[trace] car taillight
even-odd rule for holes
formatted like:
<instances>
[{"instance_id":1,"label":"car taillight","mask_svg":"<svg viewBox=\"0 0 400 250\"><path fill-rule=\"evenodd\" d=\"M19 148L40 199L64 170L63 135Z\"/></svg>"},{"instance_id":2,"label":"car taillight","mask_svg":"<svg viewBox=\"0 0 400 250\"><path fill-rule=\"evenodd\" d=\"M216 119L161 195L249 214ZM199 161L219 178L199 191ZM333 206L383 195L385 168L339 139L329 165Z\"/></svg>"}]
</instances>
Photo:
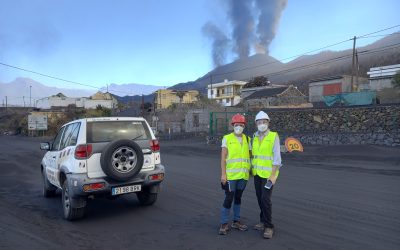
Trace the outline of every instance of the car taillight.
<instances>
[{"instance_id":1,"label":"car taillight","mask_svg":"<svg viewBox=\"0 0 400 250\"><path fill-rule=\"evenodd\" d=\"M103 182L99 183L97 183L87 184L83 185L83 189L85 192L97 190L101 189L105 187L105 183Z\"/></svg>"},{"instance_id":2,"label":"car taillight","mask_svg":"<svg viewBox=\"0 0 400 250\"><path fill-rule=\"evenodd\" d=\"M85 159L90 157L92 153L92 145L90 144L86 144L82 145L78 145L75 150L75 158L78 159Z\"/></svg>"},{"instance_id":3,"label":"car taillight","mask_svg":"<svg viewBox=\"0 0 400 250\"><path fill-rule=\"evenodd\" d=\"M160 150L160 148L159 141L157 140L151 140L150 143L150 147L153 152L156 152Z\"/></svg>"},{"instance_id":4,"label":"car taillight","mask_svg":"<svg viewBox=\"0 0 400 250\"><path fill-rule=\"evenodd\" d=\"M161 173L161 174L150 175L149 178L151 180L155 180L153 181L158 180L163 180L164 178L164 174Z\"/></svg>"}]
</instances>

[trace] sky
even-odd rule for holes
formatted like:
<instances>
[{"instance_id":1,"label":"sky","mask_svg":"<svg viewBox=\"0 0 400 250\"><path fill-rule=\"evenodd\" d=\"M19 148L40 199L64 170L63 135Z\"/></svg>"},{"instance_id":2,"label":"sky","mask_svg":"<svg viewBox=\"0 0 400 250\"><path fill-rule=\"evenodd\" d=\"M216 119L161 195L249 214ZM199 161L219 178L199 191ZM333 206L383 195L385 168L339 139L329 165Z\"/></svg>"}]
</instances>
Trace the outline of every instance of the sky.
<instances>
[{"instance_id":1,"label":"sky","mask_svg":"<svg viewBox=\"0 0 400 250\"><path fill-rule=\"evenodd\" d=\"M0 63L7 64L72 81L99 87L112 83L120 84L131 83L164 86L195 80L213 69L212 50L212 41L201 31L206 22L213 22L226 36L232 34L232 26L227 13L227 0L145 0L18 0L0 0ZM269 47L269 54L279 60L294 56L338 42L400 24L399 12L400 0L338 0L334 1L288 0L277 23L276 34ZM28 77L47 85L65 88L77 88L81 86L32 74L0 65L0 82L5 83L13 81L16 77ZM378 36L370 38L357 40L357 46L363 46L383 37ZM328 49L339 50L352 48L350 41ZM227 56L227 63L237 59L236 53L230 52ZM399 27L375 34L382 35L400 31Z\"/></svg>"}]
</instances>

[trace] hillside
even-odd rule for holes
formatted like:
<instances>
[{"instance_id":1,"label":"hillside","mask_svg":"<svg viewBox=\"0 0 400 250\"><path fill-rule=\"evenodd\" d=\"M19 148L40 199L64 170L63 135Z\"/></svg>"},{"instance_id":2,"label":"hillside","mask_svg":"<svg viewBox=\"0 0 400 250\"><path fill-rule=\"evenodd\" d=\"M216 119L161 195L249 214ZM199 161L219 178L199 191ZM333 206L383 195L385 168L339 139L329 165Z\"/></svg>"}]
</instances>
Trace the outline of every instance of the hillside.
<instances>
[{"instance_id":1,"label":"hillside","mask_svg":"<svg viewBox=\"0 0 400 250\"><path fill-rule=\"evenodd\" d=\"M239 60L234 62L217 68L196 80L196 81L178 84L171 87L173 89L196 89L202 92L206 92L206 87L211 81L210 75L212 75L212 83L221 82L225 79L234 80L248 80L256 76L265 75L275 84L294 84L300 87L303 92L308 93L307 82L312 79L327 76L346 74L351 74L352 54L352 49L340 51L323 51L314 55L306 55L295 59L287 63L282 63L270 56L258 54L250 57L245 60ZM394 64L400 63L400 34L393 34L366 46L358 48L360 71L360 76L367 77L367 71L372 67Z\"/></svg>"}]
</instances>

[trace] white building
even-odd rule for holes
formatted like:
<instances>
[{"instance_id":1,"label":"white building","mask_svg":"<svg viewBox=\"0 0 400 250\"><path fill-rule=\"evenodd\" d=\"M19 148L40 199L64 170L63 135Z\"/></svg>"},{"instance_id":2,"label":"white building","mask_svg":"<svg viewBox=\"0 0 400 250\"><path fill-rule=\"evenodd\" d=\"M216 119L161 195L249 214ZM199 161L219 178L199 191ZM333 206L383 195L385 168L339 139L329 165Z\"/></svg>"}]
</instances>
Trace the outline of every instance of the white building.
<instances>
[{"instance_id":1,"label":"white building","mask_svg":"<svg viewBox=\"0 0 400 250\"><path fill-rule=\"evenodd\" d=\"M396 73L400 72L400 64L395 64L397 65L391 65L378 67L370 68L370 71L366 73L369 75L369 79L370 89L373 90L379 91L386 88L393 88L392 81L393 78Z\"/></svg>"},{"instance_id":2,"label":"white building","mask_svg":"<svg viewBox=\"0 0 400 250\"><path fill-rule=\"evenodd\" d=\"M214 99L219 103L224 106L234 106L240 103L241 99L240 95L240 91L242 88L246 83L247 82L234 80L229 82L226 78L225 81L220 83L211 84L207 86L208 99Z\"/></svg>"},{"instance_id":3,"label":"white building","mask_svg":"<svg viewBox=\"0 0 400 250\"><path fill-rule=\"evenodd\" d=\"M69 105L73 105L79 108L91 109L95 109L99 105L106 108L116 108L118 101L109 93L98 92L90 97L80 97L76 98L72 97L67 97L61 93L48 97L40 99L36 101L36 108L48 109L54 107L68 107Z\"/></svg>"}]
</instances>

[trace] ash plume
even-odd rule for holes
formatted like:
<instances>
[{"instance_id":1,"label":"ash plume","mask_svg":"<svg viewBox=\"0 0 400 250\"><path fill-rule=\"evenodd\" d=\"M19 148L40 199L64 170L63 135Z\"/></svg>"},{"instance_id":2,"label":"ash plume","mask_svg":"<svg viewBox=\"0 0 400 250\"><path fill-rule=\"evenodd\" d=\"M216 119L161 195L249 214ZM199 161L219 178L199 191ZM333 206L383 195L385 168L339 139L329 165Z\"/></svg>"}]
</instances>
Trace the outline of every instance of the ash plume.
<instances>
[{"instance_id":1,"label":"ash plume","mask_svg":"<svg viewBox=\"0 0 400 250\"><path fill-rule=\"evenodd\" d=\"M252 1L240 0L228 0L228 15L233 28L232 39L234 43L233 51L241 58L245 58L249 56L250 50L250 42L253 37L254 33L254 19L251 12L252 5L253 7Z\"/></svg>"},{"instance_id":2,"label":"ash plume","mask_svg":"<svg viewBox=\"0 0 400 250\"><path fill-rule=\"evenodd\" d=\"M210 22L208 22L202 27L202 31L204 35L208 37L213 41L212 44L212 57L214 66L217 67L223 65L225 62L227 54L227 49L229 44L229 40L225 34L214 24Z\"/></svg>"},{"instance_id":3,"label":"ash plume","mask_svg":"<svg viewBox=\"0 0 400 250\"><path fill-rule=\"evenodd\" d=\"M268 53L268 49L270 44L274 38L276 34L281 16L282 12L285 8L287 4L287 0L255 0L256 7L260 12L258 20L257 28L258 42L255 46L257 53Z\"/></svg>"},{"instance_id":4,"label":"ash plume","mask_svg":"<svg viewBox=\"0 0 400 250\"><path fill-rule=\"evenodd\" d=\"M215 25L209 22L203 26L202 30L203 34L213 40L212 50L212 54L214 65L218 66L224 63L229 51L231 51L240 58L247 58L251 52L268 54L268 49L277 32L279 23L282 13L288 2L287 0L225 0L223 7L226 12L228 20L232 28L231 36L227 36L228 31L222 31Z\"/></svg>"}]
</instances>

